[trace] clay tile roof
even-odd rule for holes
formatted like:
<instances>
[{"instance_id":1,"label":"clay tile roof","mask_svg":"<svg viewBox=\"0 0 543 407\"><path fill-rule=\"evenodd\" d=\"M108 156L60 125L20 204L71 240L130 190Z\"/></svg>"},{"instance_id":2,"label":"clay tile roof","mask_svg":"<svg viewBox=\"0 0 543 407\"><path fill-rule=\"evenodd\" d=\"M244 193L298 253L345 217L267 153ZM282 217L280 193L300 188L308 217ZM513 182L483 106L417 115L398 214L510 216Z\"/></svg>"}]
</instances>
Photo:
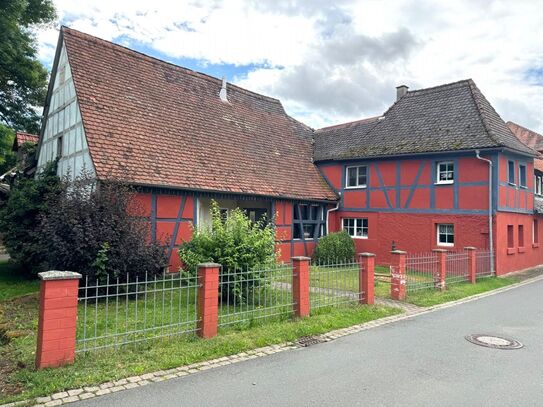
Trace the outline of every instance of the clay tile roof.
<instances>
[{"instance_id":1,"label":"clay tile roof","mask_svg":"<svg viewBox=\"0 0 543 407\"><path fill-rule=\"evenodd\" d=\"M21 132L16 132L16 135L14 141L13 150L15 151L21 146L25 143L28 143L37 144L39 139L39 136L27 133Z\"/></svg>"},{"instance_id":2,"label":"clay tile roof","mask_svg":"<svg viewBox=\"0 0 543 407\"><path fill-rule=\"evenodd\" d=\"M315 133L315 160L358 158L395 155L502 147L508 148L525 154L536 155L535 151L521 143L512 133L471 79L430 88L409 91L386 111L382 117L368 121L356 122L351 125L321 129Z\"/></svg>"},{"instance_id":3,"label":"clay tile roof","mask_svg":"<svg viewBox=\"0 0 543 407\"><path fill-rule=\"evenodd\" d=\"M514 122L508 121L507 125L514 135L523 143L529 147L539 152L543 152L543 135L526 128ZM534 165L537 170L543 172L543 158L540 153L540 156L534 160Z\"/></svg>"},{"instance_id":4,"label":"clay tile roof","mask_svg":"<svg viewBox=\"0 0 543 407\"><path fill-rule=\"evenodd\" d=\"M278 100L251 92L231 84L227 85L228 102L220 101L221 80L210 76L177 66L68 28L63 27L61 33L65 43L91 156L99 179L112 176L127 177L137 184L195 190L216 191L298 199L336 201L337 197L323 179L312 162L312 130L288 116Z\"/></svg>"}]
</instances>

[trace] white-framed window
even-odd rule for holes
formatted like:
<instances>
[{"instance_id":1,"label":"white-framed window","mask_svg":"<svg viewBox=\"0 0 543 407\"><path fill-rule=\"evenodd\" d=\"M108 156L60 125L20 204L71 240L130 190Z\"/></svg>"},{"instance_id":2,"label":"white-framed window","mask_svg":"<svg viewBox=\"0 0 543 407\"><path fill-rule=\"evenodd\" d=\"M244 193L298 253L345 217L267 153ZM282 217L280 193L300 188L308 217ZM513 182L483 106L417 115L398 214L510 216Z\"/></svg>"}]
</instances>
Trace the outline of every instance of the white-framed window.
<instances>
[{"instance_id":1,"label":"white-framed window","mask_svg":"<svg viewBox=\"0 0 543 407\"><path fill-rule=\"evenodd\" d=\"M539 175L535 175L534 178L534 193L537 195L541 196L542 194L542 177Z\"/></svg>"},{"instance_id":2,"label":"white-framed window","mask_svg":"<svg viewBox=\"0 0 543 407\"><path fill-rule=\"evenodd\" d=\"M454 246L454 224L437 224L437 244L441 246Z\"/></svg>"},{"instance_id":3,"label":"white-framed window","mask_svg":"<svg viewBox=\"0 0 543 407\"><path fill-rule=\"evenodd\" d=\"M522 164L520 164L519 167L519 186L525 188L527 185L526 169L526 165Z\"/></svg>"},{"instance_id":4,"label":"white-framed window","mask_svg":"<svg viewBox=\"0 0 543 407\"><path fill-rule=\"evenodd\" d=\"M350 166L346 168L346 188L363 188L367 186L367 166L363 165L364 166Z\"/></svg>"},{"instance_id":5,"label":"white-framed window","mask_svg":"<svg viewBox=\"0 0 543 407\"><path fill-rule=\"evenodd\" d=\"M368 218L342 218L342 229L346 231L352 238L368 238Z\"/></svg>"},{"instance_id":6,"label":"white-framed window","mask_svg":"<svg viewBox=\"0 0 543 407\"><path fill-rule=\"evenodd\" d=\"M436 176L436 184L452 184L454 181L454 163L451 161L447 161L445 162L438 162L436 168L437 173Z\"/></svg>"}]
</instances>

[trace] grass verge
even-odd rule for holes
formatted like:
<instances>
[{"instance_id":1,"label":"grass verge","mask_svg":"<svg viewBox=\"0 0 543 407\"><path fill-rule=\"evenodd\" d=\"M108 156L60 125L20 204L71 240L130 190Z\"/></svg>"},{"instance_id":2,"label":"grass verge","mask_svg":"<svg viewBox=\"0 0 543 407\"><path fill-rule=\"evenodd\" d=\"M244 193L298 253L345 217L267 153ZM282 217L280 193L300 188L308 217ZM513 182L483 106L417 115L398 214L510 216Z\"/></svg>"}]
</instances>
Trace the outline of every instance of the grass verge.
<instances>
[{"instance_id":1,"label":"grass verge","mask_svg":"<svg viewBox=\"0 0 543 407\"><path fill-rule=\"evenodd\" d=\"M423 307L428 307L456 300L470 296L493 290L519 282L519 278L515 277L500 278L492 277L477 279L477 284L461 283L448 286L445 291L431 290L426 289L408 293L407 296L407 302Z\"/></svg>"},{"instance_id":2,"label":"grass verge","mask_svg":"<svg viewBox=\"0 0 543 407\"><path fill-rule=\"evenodd\" d=\"M22 278L15 266L7 261L0 261L0 301L2 301L30 293L37 292L39 289L39 282L36 280Z\"/></svg>"}]
</instances>

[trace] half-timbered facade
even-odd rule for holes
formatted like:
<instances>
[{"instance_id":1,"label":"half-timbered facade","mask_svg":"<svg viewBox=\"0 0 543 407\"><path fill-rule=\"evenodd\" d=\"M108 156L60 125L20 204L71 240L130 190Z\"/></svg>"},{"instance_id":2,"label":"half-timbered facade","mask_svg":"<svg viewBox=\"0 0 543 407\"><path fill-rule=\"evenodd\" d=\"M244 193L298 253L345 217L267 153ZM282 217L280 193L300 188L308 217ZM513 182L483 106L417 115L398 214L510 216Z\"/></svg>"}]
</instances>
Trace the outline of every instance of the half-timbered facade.
<instances>
[{"instance_id":1,"label":"half-timbered facade","mask_svg":"<svg viewBox=\"0 0 543 407\"><path fill-rule=\"evenodd\" d=\"M177 270L179 262L176 249L191 238L193 228L209 226L211 200L215 200L225 213L239 206L254 221L264 216L274 222L278 252L282 261L297 255L311 255L321 235L344 229L355 239L357 250L377 253L380 264L388 262L391 248L423 252L437 247L460 251L464 246L491 247L490 231L494 231L497 270L501 273L543 263L539 247L539 217L534 209L534 158L538 153L513 134L471 80L415 91L399 86L397 101L381 116L314 131L286 114L279 100L260 95L209 76L167 63L112 43L63 27L60 34L40 137L38 168L59 157L59 175L75 176L85 169L100 180L123 178L139 189L136 199L143 215L149 219L151 238L163 243L170 259L170 270Z\"/></svg>"}]
</instances>

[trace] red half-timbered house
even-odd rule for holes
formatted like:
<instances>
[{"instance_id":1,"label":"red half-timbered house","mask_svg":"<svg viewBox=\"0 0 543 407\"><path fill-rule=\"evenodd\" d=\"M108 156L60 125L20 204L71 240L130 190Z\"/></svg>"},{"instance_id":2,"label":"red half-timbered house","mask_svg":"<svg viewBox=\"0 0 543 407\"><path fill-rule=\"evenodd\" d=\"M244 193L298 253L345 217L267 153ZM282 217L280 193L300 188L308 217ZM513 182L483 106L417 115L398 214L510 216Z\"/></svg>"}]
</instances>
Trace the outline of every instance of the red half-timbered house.
<instances>
[{"instance_id":1,"label":"red half-timbered house","mask_svg":"<svg viewBox=\"0 0 543 407\"><path fill-rule=\"evenodd\" d=\"M380 263L388 263L391 248L422 252L438 247L459 250L468 245L487 249L491 244L490 234L493 230L497 271L501 273L543 263L539 243L538 215L534 215L534 158L538 153L514 135L471 80L415 91L399 86L397 101L381 116L314 131L286 114L279 100L260 95L209 76L168 63L65 27L61 29L45 109L39 147L38 170L55 157L59 159L58 174L74 176L85 169L101 181L113 177L127 179L138 188L137 202L150 222L151 237L163 243L170 257L170 270L176 270L179 264L176 248L191 238L193 228L210 225L210 200L216 200L225 212L240 206L253 220L265 215L275 223L279 255L284 261L295 255L311 255L318 239L326 233L345 229L355 238L357 250L376 252Z\"/></svg>"}]
</instances>

